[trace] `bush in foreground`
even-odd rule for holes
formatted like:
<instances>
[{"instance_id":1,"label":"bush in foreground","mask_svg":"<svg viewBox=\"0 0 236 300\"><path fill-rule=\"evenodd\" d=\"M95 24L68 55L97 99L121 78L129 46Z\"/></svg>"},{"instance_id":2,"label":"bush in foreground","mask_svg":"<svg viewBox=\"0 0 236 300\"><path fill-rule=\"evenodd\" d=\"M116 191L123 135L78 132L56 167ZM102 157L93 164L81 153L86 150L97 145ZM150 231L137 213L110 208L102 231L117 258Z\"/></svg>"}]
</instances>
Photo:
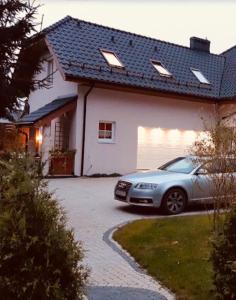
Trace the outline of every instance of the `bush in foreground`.
<instances>
[{"instance_id":1,"label":"bush in foreground","mask_svg":"<svg viewBox=\"0 0 236 300\"><path fill-rule=\"evenodd\" d=\"M214 270L214 281L217 293L218 299L230 299L228 300L236 299L236 205L234 205L231 210L228 214L225 221L223 229L221 234L218 233L215 240L213 244L213 249L212 258Z\"/></svg>"},{"instance_id":2,"label":"bush in foreground","mask_svg":"<svg viewBox=\"0 0 236 300\"><path fill-rule=\"evenodd\" d=\"M14 299L82 299L88 274L87 270L80 264L83 254L80 243L76 242L72 231L66 228L65 214L51 194L47 190L46 183L39 177L39 169L32 158L30 158L25 155L13 154L9 161L0 161L0 279L0 291L1 299L9 300Z\"/></svg>"}]
</instances>

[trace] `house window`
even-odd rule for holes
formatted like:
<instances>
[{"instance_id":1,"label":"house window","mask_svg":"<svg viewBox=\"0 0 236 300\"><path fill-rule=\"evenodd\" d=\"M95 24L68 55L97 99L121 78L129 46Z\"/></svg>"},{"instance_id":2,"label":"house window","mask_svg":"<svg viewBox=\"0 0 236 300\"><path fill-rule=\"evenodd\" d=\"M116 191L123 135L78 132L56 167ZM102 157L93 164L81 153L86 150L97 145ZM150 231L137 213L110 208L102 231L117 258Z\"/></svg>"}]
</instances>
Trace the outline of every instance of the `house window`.
<instances>
[{"instance_id":1,"label":"house window","mask_svg":"<svg viewBox=\"0 0 236 300\"><path fill-rule=\"evenodd\" d=\"M101 142L114 142L114 135L115 127L115 123L113 122L100 121L99 124L98 140Z\"/></svg>"},{"instance_id":2,"label":"house window","mask_svg":"<svg viewBox=\"0 0 236 300\"><path fill-rule=\"evenodd\" d=\"M191 68L192 73L193 73L200 82L201 83L206 84L210 84L210 83L207 79L202 73L200 70Z\"/></svg>"},{"instance_id":3,"label":"house window","mask_svg":"<svg viewBox=\"0 0 236 300\"><path fill-rule=\"evenodd\" d=\"M122 68L124 67L120 60L118 58L115 53L109 51L103 50L101 50L101 52L105 59L108 64L113 67L117 67Z\"/></svg>"},{"instance_id":4,"label":"house window","mask_svg":"<svg viewBox=\"0 0 236 300\"><path fill-rule=\"evenodd\" d=\"M172 74L163 66L161 62L157 61L151 61L153 66L154 66L155 69L159 72L160 76L171 77L172 77Z\"/></svg>"},{"instance_id":5,"label":"house window","mask_svg":"<svg viewBox=\"0 0 236 300\"><path fill-rule=\"evenodd\" d=\"M47 82L50 84L54 83L53 82L53 66L54 68L53 64L53 60L51 59L52 60L48 60L47 63Z\"/></svg>"},{"instance_id":6,"label":"house window","mask_svg":"<svg viewBox=\"0 0 236 300\"><path fill-rule=\"evenodd\" d=\"M63 150L67 150L69 147L69 119L63 116L60 119L60 121L55 123L55 127L54 144L54 149Z\"/></svg>"}]
</instances>

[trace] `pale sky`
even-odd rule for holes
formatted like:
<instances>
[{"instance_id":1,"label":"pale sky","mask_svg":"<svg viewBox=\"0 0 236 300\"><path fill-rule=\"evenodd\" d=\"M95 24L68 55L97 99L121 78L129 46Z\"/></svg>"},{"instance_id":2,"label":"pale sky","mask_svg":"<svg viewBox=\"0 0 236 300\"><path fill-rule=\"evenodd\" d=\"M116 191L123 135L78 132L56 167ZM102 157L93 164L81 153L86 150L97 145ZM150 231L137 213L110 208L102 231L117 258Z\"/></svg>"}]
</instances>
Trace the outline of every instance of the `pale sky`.
<instances>
[{"instance_id":1,"label":"pale sky","mask_svg":"<svg viewBox=\"0 0 236 300\"><path fill-rule=\"evenodd\" d=\"M44 14L43 28L55 22L68 15L84 20L120 29L183 45L189 46L189 37L194 36L210 39L211 43L211 52L216 53L220 53L236 44L236 0L204 0L118 0L37 0L43 5L40 9L38 18L41 19L42 14Z\"/></svg>"}]
</instances>

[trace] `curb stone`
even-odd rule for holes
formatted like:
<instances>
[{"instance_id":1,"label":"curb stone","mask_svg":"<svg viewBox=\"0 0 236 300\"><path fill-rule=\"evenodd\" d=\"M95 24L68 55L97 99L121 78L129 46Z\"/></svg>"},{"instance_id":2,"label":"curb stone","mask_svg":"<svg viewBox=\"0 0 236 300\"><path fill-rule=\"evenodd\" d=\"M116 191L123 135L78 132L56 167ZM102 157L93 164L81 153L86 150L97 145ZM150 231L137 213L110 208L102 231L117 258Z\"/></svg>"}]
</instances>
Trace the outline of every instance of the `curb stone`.
<instances>
[{"instance_id":1,"label":"curb stone","mask_svg":"<svg viewBox=\"0 0 236 300\"><path fill-rule=\"evenodd\" d=\"M103 241L105 242L127 262L135 271L145 275L149 277L151 281L158 284L160 286L157 290L159 293L163 295L166 299L167 300L172 300L176 299L175 295L160 282L155 279L148 274L146 270L142 268L130 254L130 253L125 250L120 244L113 239L113 236L116 231L121 228L128 224L132 223L134 220L131 221L129 220L113 227L104 233L103 237Z\"/></svg>"}]
</instances>

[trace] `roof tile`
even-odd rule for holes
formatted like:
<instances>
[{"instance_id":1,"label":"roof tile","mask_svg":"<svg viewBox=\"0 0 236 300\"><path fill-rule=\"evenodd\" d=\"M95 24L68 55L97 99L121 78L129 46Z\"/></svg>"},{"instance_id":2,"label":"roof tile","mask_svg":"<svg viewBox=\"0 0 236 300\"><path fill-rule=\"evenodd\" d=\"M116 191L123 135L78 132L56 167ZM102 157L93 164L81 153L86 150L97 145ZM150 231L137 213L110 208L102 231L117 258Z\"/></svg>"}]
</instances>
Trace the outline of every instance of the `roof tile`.
<instances>
[{"instance_id":1,"label":"roof tile","mask_svg":"<svg viewBox=\"0 0 236 300\"><path fill-rule=\"evenodd\" d=\"M60 63L65 75L77 78L81 78L120 84L124 85L163 91L172 92L216 99L220 97L232 96L236 96L236 91L234 87L236 82L236 50L234 51L235 63L232 64L231 52L227 52L222 55L218 55L190 49L190 48L131 33L76 19L69 16L42 31L45 35ZM99 49L105 49L115 52L126 68L124 71L108 66ZM151 64L151 59L160 61L173 75L173 78L168 79L161 77ZM194 68L199 69L210 82L210 87L200 83L192 73L190 68ZM227 60L224 55L228 55Z\"/></svg>"},{"instance_id":2,"label":"roof tile","mask_svg":"<svg viewBox=\"0 0 236 300\"><path fill-rule=\"evenodd\" d=\"M78 97L76 96L67 96L69 97L60 98L56 99L35 111L27 115L26 115L18 121L16 123L20 125L25 124L31 124L36 122L40 120L46 116L64 106L69 103L73 101Z\"/></svg>"}]
</instances>

